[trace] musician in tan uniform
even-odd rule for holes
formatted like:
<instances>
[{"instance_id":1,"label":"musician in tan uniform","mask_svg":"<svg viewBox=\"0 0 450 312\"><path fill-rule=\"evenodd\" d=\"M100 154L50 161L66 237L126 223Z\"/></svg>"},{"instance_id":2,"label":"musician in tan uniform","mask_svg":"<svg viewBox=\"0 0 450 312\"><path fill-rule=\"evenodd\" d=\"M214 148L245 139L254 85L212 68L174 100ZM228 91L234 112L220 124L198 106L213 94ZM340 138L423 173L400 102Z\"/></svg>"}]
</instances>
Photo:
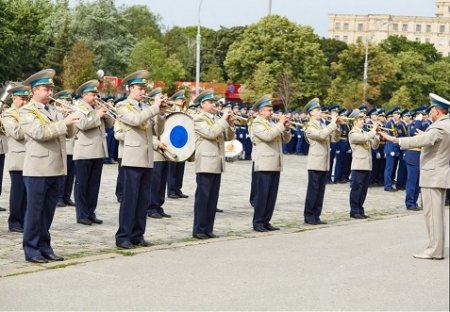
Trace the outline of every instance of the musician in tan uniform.
<instances>
[{"instance_id":1,"label":"musician in tan uniform","mask_svg":"<svg viewBox=\"0 0 450 312\"><path fill-rule=\"evenodd\" d=\"M25 151L25 134L20 124L19 111L24 105L28 103L31 94L30 87L21 85L12 88L8 91L12 97L12 106L3 113L3 126L7 137L8 147L8 151L6 157L6 168L9 172L11 182L9 204L10 214L8 220L8 224L10 232L23 232L25 214L27 203L25 186L23 180L23 166Z\"/></svg>"},{"instance_id":2,"label":"musician in tan uniform","mask_svg":"<svg viewBox=\"0 0 450 312\"><path fill-rule=\"evenodd\" d=\"M429 240L427 248L422 252L414 255L415 258L426 259L443 259L445 252L445 203L446 189L450 189L450 118L449 114L450 106L450 101L447 100L435 94L430 93L431 105L431 109L429 115L433 123L424 131L413 137L406 137L398 138L382 133L383 137L387 140L399 144L401 149L422 148L420 159L420 184L423 203L424 213Z\"/></svg>"},{"instance_id":3,"label":"musician in tan uniform","mask_svg":"<svg viewBox=\"0 0 450 312\"><path fill-rule=\"evenodd\" d=\"M1 128L2 128L1 123L2 125L1 114L0 117L0 196L2 192L3 174L5 162L5 155L7 151L7 142L5 134ZM3 102L0 101L0 114L2 110L4 106L3 107ZM0 207L0 211L6 211L6 209L2 207Z\"/></svg>"},{"instance_id":4,"label":"musician in tan uniform","mask_svg":"<svg viewBox=\"0 0 450 312\"><path fill-rule=\"evenodd\" d=\"M214 223L219 194L221 178L221 174L225 168L225 160L224 141L233 139L235 134L230 117L231 113L229 110L224 111L221 118L215 117L215 101L213 90L206 90L201 93L194 99L194 103L201 106L201 111L196 115L194 115L195 143L196 148L195 153L195 166L197 187L195 193L194 214L193 237L199 239L205 239L217 237L213 232Z\"/></svg>"},{"instance_id":5,"label":"musician in tan uniform","mask_svg":"<svg viewBox=\"0 0 450 312\"><path fill-rule=\"evenodd\" d=\"M108 152L105 129L114 126L114 118L108 114L108 108L98 103L98 89L99 81L95 80L90 80L79 86L76 93L82 97L75 106L75 110L80 115L80 119L76 126L78 130L75 141L73 158L75 163L76 171L75 193L76 211L76 215L77 223L85 225L100 224L104 222L96 217L96 210L103 166L103 159L108 157Z\"/></svg>"},{"instance_id":6,"label":"musician in tan uniform","mask_svg":"<svg viewBox=\"0 0 450 312\"><path fill-rule=\"evenodd\" d=\"M65 137L74 135L73 123L78 120L79 116L73 113L64 118L62 113L48 104L53 93L53 78L56 72L52 69L47 69L32 75L24 81L24 85L30 86L32 90L32 100L20 110L20 123L25 132L26 148L24 162L23 173L27 194L27 205L25 217L23 240L23 248L27 262L44 263L51 261L62 261L64 257L56 256L51 246L50 229L56 207L59 185L62 181L62 176L67 174L66 162Z\"/></svg>"},{"instance_id":7,"label":"musician in tan uniform","mask_svg":"<svg viewBox=\"0 0 450 312\"><path fill-rule=\"evenodd\" d=\"M319 98L315 98L308 102L304 109L310 116L310 120L305 131L306 138L308 139L310 145L307 162L308 180L307 192L305 201L304 218L305 223L313 225L322 224L326 224L326 222L321 220L320 217L322 211L326 180L326 175L330 168L330 142L332 135L336 141L339 139L339 133L337 125L338 114L334 111L331 114L331 122L326 126L321 120L321 108Z\"/></svg>"},{"instance_id":8,"label":"musician in tan uniform","mask_svg":"<svg viewBox=\"0 0 450 312\"><path fill-rule=\"evenodd\" d=\"M123 171L124 181L123 197L120 204L119 219L119 227L115 236L116 240L116 246L125 249L130 249L136 246L141 246L145 247L151 244L144 239L144 235L146 226L147 211L150 200L150 191L152 176L153 160L153 136L151 123L151 119L163 111L160 96L155 97L154 103L150 106L140 102L145 94L147 86L148 71L142 70L131 74L124 78L123 84L128 86L129 94L128 98L116 105L117 117L116 122L120 123L124 133L122 160L121 166Z\"/></svg>"},{"instance_id":9,"label":"musician in tan uniform","mask_svg":"<svg viewBox=\"0 0 450 312\"><path fill-rule=\"evenodd\" d=\"M164 129L164 124L159 119L165 120L165 114L161 115L157 115L152 119L153 133L154 166L152 173L152 180L150 194L150 202L148 210L148 216L156 219L169 218L172 216L164 212L163 206L165 202L166 187L169 169L169 162L164 153L166 146L165 144L160 142L160 136ZM152 102L156 96L161 96L161 88L152 89L148 95Z\"/></svg>"},{"instance_id":10,"label":"musician in tan uniform","mask_svg":"<svg viewBox=\"0 0 450 312\"><path fill-rule=\"evenodd\" d=\"M73 154L75 139L75 137L67 137L66 140L67 167L67 175L63 178L57 204L57 207L75 206L75 204L71 199L73 188L75 176L75 165L73 159ZM56 100L60 100L65 102L69 107L73 105L72 100L72 96L73 90L69 89L70 90L63 90L55 94L54 97Z\"/></svg>"},{"instance_id":11,"label":"musician in tan uniform","mask_svg":"<svg viewBox=\"0 0 450 312\"><path fill-rule=\"evenodd\" d=\"M291 136L288 118L282 114L277 123L272 122L273 108L271 100L271 95L264 95L254 104L254 110L259 112L251 125L251 129L252 141L254 145L253 154L257 190L254 205L253 228L255 231L262 232L278 230L280 229L270 224L276 202L281 171L283 163L282 144L290 142Z\"/></svg>"},{"instance_id":12,"label":"musician in tan uniform","mask_svg":"<svg viewBox=\"0 0 450 312\"><path fill-rule=\"evenodd\" d=\"M357 219L364 219L369 217L365 213L363 206L366 198L372 169L372 149L375 150L379 147L379 138L376 132L379 125L376 121L373 125L372 129L368 132L363 130L364 126L365 115L358 109L354 109L348 118L354 119L353 127L349 134L349 142L352 150L351 177L350 206L350 217Z\"/></svg>"}]
</instances>

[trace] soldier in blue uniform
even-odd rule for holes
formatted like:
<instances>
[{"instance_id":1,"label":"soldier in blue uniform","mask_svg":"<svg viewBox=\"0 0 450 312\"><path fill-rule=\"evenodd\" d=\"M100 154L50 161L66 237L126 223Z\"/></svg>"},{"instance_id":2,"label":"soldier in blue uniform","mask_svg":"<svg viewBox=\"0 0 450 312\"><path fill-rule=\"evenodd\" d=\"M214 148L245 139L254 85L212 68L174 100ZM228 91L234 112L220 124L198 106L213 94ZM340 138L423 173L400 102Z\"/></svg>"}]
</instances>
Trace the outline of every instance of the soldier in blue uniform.
<instances>
[{"instance_id":1,"label":"soldier in blue uniform","mask_svg":"<svg viewBox=\"0 0 450 312\"><path fill-rule=\"evenodd\" d=\"M396 168L398 161L400 150L398 144L388 141L385 145L385 149L386 165L384 173L384 191L394 192L398 190L394 187L393 178L393 174L395 177ZM385 126L385 128L391 129L387 131L390 136L398 137L397 129L396 125L400 120L400 110L398 106L390 111L386 114L388 118L392 116L388 121Z\"/></svg>"},{"instance_id":2,"label":"soldier in blue uniform","mask_svg":"<svg viewBox=\"0 0 450 312\"><path fill-rule=\"evenodd\" d=\"M336 155L336 161L334 179L334 183L345 183L349 182L349 172L351 161L351 150L350 145L348 141L348 135L351 129L349 122L341 122L340 126L340 131L341 133L339 141L337 142ZM340 117L348 117L349 111L346 109L341 109L338 113Z\"/></svg>"},{"instance_id":3,"label":"soldier in blue uniform","mask_svg":"<svg viewBox=\"0 0 450 312\"><path fill-rule=\"evenodd\" d=\"M407 174L406 167L404 159L404 153L402 150L399 155L399 159L397 175L397 181L396 185L398 190L404 190L406 184ZM411 113L406 109L401 112L400 116L401 116L400 120L396 125L398 136L399 138L408 136L408 126L411 120Z\"/></svg>"},{"instance_id":4,"label":"soldier in blue uniform","mask_svg":"<svg viewBox=\"0 0 450 312\"><path fill-rule=\"evenodd\" d=\"M406 194L405 201L406 209L415 211L423 209L417 203L420 190L419 186L420 166L420 160L421 148L412 148L404 151L404 160L406 165L407 173L408 178L406 184ZM409 124L408 129L408 136L412 137L418 134L418 130L423 132L424 126L422 121L424 110L424 108L420 107L415 110L415 116L413 121Z\"/></svg>"},{"instance_id":5,"label":"soldier in blue uniform","mask_svg":"<svg viewBox=\"0 0 450 312\"><path fill-rule=\"evenodd\" d=\"M386 164L385 151L385 146L386 142L384 138L381 136L380 138L380 142L379 146L377 150L380 156L379 163L380 161L380 167L377 171L377 176L376 181L378 181L378 186L383 186L384 184L384 173ZM386 117L384 109L377 109L378 116L378 120L381 126L381 127L385 127L386 123Z\"/></svg>"}]
</instances>

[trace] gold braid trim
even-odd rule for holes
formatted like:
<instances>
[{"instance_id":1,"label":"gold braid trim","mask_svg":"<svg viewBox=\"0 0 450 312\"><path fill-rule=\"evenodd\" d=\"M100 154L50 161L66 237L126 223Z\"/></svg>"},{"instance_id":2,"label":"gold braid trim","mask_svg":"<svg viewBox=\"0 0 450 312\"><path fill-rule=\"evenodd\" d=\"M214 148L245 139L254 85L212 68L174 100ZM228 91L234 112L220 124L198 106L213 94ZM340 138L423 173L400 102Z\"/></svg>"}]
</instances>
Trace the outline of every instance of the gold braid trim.
<instances>
[{"instance_id":1,"label":"gold braid trim","mask_svg":"<svg viewBox=\"0 0 450 312\"><path fill-rule=\"evenodd\" d=\"M146 131L147 130L147 126L146 123L142 123L142 124L138 126L139 129L143 131ZM131 104L127 102L125 104L127 108L128 108L130 112L134 111L134 106Z\"/></svg>"}]
</instances>

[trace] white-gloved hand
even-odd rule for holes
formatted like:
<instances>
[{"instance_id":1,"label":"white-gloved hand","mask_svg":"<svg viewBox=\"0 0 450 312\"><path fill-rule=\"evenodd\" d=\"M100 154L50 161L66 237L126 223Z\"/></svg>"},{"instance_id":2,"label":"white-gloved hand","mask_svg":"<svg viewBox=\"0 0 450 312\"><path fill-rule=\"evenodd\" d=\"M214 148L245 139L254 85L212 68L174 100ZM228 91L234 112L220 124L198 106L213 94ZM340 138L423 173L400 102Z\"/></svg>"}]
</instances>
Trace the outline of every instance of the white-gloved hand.
<instances>
[{"instance_id":1,"label":"white-gloved hand","mask_svg":"<svg viewBox=\"0 0 450 312\"><path fill-rule=\"evenodd\" d=\"M422 121L423 117L423 115L422 114L418 114L415 118L416 121Z\"/></svg>"}]
</instances>

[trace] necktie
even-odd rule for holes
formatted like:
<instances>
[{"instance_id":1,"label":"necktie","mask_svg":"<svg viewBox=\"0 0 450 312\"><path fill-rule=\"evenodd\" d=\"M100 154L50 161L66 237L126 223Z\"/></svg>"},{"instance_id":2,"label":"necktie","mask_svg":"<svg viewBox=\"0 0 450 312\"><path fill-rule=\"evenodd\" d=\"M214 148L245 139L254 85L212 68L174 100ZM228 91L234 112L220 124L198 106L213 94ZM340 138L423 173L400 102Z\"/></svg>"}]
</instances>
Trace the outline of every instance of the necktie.
<instances>
[{"instance_id":1,"label":"necktie","mask_svg":"<svg viewBox=\"0 0 450 312\"><path fill-rule=\"evenodd\" d=\"M48 105L45 105L44 107L47 112L49 112L49 108Z\"/></svg>"}]
</instances>

